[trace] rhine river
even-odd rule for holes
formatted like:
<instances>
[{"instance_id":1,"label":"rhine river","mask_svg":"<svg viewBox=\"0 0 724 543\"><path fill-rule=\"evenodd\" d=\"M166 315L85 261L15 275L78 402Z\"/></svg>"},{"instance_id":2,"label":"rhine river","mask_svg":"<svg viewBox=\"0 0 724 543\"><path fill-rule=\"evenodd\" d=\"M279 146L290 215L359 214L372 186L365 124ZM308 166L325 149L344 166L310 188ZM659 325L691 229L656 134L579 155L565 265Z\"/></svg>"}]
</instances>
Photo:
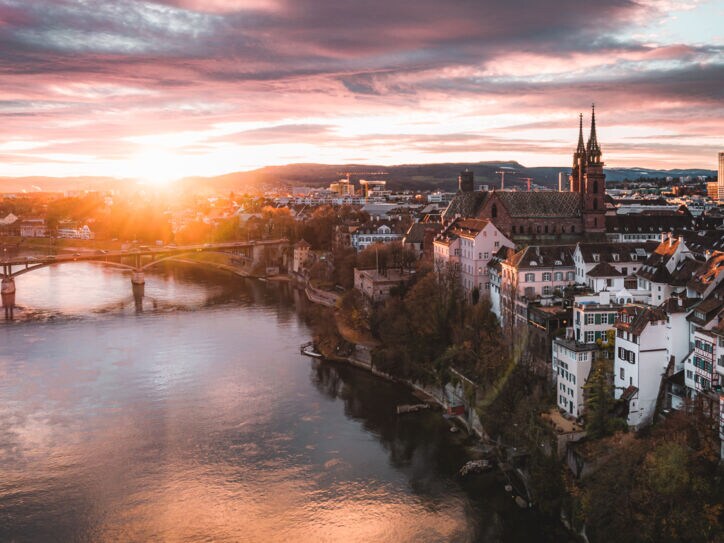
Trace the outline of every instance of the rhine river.
<instances>
[{"instance_id":1,"label":"rhine river","mask_svg":"<svg viewBox=\"0 0 724 543\"><path fill-rule=\"evenodd\" d=\"M17 278L17 301L26 317L18 322L0 324L0 541L27 542L64 541L395 542L556 541L555 529L540 522L533 512L518 509L494 473L462 481L455 474L469 456L461 435L452 433L438 411L396 417L395 405L416 402L405 389L346 366L316 361L299 355L299 346L311 336L297 308L304 302L288 285L267 284L188 266L172 266L147 274L144 314L135 313L128 274L84 262L50 267Z\"/></svg>"}]
</instances>

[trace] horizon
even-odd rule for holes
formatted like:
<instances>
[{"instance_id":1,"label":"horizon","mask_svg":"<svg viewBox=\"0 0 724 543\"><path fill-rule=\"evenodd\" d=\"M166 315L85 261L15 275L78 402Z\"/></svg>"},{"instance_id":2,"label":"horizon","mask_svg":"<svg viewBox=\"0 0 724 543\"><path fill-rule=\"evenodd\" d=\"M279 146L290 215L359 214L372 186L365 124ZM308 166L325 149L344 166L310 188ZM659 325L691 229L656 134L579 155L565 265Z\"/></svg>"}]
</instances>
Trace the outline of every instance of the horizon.
<instances>
[{"instance_id":1,"label":"horizon","mask_svg":"<svg viewBox=\"0 0 724 543\"><path fill-rule=\"evenodd\" d=\"M671 4L663 0L619 1L613 5L583 4L562 0L543 9L537 3L476 5L421 2L414 11L384 2L342 6L321 0L291 3L285 0L174 0L99 2L93 10L74 0L56 2L0 0L0 63L2 135L0 146L0 177L111 177L163 184L186 177L211 177L294 163L384 165L514 161L532 168L567 163L576 144L579 111L584 113L584 137L588 135L591 102L595 102L602 156L609 168L678 169L715 169L724 126L724 39L714 23L724 17L724 8L713 0Z\"/></svg>"}]
</instances>

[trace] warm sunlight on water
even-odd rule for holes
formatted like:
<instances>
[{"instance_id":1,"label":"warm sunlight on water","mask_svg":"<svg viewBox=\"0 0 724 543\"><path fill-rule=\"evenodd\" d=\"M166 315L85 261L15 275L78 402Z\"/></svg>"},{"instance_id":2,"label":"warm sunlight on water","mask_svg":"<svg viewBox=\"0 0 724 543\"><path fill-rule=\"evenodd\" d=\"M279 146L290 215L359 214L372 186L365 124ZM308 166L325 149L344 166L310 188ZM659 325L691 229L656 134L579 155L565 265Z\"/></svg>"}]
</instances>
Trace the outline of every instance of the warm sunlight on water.
<instances>
[{"instance_id":1,"label":"warm sunlight on water","mask_svg":"<svg viewBox=\"0 0 724 543\"><path fill-rule=\"evenodd\" d=\"M454 475L467 456L459 437L451 435L437 412L399 418L392 415L395 404L412 401L404 390L347 367L310 362L297 349L310 335L296 310L294 294L284 287L268 286L184 268L170 269L148 278L147 291L158 300L160 310L137 316L121 303L131 289L127 276L75 263L29 274L18 279L18 302L30 312L55 318L0 326L0 541L137 541L362 542L531 541L540 528L528 512L518 512L492 476L464 486Z\"/></svg>"}]
</instances>

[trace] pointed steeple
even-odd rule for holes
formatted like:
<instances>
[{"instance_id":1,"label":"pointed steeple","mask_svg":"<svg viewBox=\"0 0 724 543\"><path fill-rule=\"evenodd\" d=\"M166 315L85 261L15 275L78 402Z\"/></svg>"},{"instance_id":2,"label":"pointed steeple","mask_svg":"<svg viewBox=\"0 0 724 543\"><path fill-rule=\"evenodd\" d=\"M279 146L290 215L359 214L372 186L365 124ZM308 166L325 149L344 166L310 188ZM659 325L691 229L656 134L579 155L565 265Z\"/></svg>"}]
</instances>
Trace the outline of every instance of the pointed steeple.
<instances>
[{"instance_id":1,"label":"pointed steeple","mask_svg":"<svg viewBox=\"0 0 724 543\"><path fill-rule=\"evenodd\" d=\"M586 149L584 143L582 128L582 123L583 115L579 113L579 136L578 141L577 148L573 156L573 165L574 169L577 165L579 160L579 158L584 160L581 161L585 164L586 160Z\"/></svg>"},{"instance_id":2,"label":"pointed steeple","mask_svg":"<svg viewBox=\"0 0 724 543\"><path fill-rule=\"evenodd\" d=\"M589 138L586 149L587 155L590 163L596 163L600 162L601 156L601 150L597 139L595 119L595 104L592 104L592 108L591 129Z\"/></svg>"},{"instance_id":3,"label":"pointed steeple","mask_svg":"<svg viewBox=\"0 0 724 543\"><path fill-rule=\"evenodd\" d=\"M583 134L582 129L582 122L583 116L582 112L579 116L579 137L578 142L577 149L576 153L580 155L585 155L586 150L584 144Z\"/></svg>"}]
</instances>

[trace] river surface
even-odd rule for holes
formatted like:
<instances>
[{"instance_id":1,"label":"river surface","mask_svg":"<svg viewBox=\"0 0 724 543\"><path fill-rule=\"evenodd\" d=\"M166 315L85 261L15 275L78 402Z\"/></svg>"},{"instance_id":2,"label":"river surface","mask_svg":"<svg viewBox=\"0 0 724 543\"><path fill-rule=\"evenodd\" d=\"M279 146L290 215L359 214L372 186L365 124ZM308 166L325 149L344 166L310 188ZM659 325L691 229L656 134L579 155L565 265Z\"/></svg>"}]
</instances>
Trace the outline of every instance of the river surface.
<instances>
[{"instance_id":1,"label":"river surface","mask_svg":"<svg viewBox=\"0 0 724 543\"><path fill-rule=\"evenodd\" d=\"M395 405L416 402L404 388L379 380L360 370L301 357L298 346L311 336L298 308L304 301L287 285L267 284L188 266L170 266L148 274L143 314L135 313L128 274L89 263L72 263L35 271L16 279L20 321L0 324L0 541L26 542L45 541L393 542L555 541L554 531L531 512L517 508L494 473L462 481L455 474L470 455L470 442L451 432L438 411L395 417Z\"/></svg>"}]
</instances>

